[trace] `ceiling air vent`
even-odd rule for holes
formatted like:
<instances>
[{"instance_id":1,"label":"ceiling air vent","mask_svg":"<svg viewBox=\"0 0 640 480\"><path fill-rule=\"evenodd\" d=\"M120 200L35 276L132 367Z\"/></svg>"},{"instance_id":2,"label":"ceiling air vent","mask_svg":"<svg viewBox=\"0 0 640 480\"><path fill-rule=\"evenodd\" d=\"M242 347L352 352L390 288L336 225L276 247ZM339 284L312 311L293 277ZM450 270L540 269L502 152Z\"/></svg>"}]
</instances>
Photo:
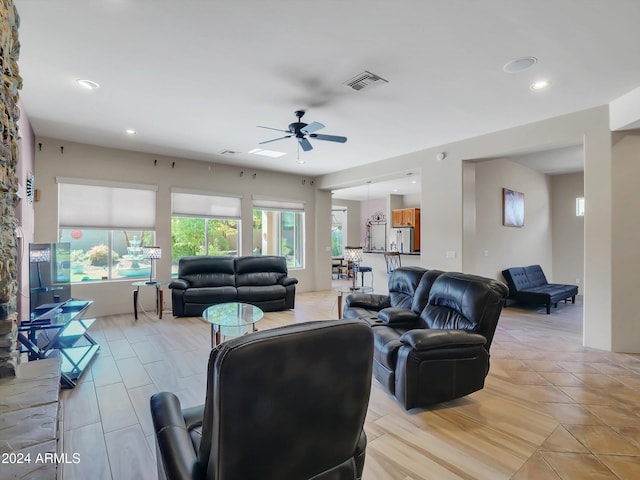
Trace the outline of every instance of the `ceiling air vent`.
<instances>
[{"instance_id":1,"label":"ceiling air vent","mask_svg":"<svg viewBox=\"0 0 640 480\"><path fill-rule=\"evenodd\" d=\"M238 153L237 151L230 150L226 150L226 149L220 152L221 155L234 155Z\"/></svg>"},{"instance_id":2,"label":"ceiling air vent","mask_svg":"<svg viewBox=\"0 0 640 480\"><path fill-rule=\"evenodd\" d=\"M366 71L350 79L343 83L345 85L357 91L372 87L379 84L388 83L388 81L368 71Z\"/></svg>"}]
</instances>

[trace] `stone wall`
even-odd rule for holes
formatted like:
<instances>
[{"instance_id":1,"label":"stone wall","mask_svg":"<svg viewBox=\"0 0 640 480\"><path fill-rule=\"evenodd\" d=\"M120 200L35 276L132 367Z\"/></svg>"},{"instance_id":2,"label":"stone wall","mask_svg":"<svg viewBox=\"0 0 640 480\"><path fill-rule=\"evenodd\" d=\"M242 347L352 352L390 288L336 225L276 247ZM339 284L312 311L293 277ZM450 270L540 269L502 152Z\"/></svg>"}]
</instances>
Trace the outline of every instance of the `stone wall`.
<instances>
[{"instance_id":1,"label":"stone wall","mask_svg":"<svg viewBox=\"0 0 640 480\"><path fill-rule=\"evenodd\" d=\"M19 43L18 36L19 18L12 0L0 0L0 68L3 82L0 86L0 258L0 377L15 376L18 355L16 349L17 337L16 305L18 288L17 277L17 249L16 228L18 224L15 213L16 205L18 201L18 179L16 175L16 167L18 159L18 141L17 121L19 117L18 100L18 91L21 87L22 83L18 70Z\"/></svg>"}]
</instances>

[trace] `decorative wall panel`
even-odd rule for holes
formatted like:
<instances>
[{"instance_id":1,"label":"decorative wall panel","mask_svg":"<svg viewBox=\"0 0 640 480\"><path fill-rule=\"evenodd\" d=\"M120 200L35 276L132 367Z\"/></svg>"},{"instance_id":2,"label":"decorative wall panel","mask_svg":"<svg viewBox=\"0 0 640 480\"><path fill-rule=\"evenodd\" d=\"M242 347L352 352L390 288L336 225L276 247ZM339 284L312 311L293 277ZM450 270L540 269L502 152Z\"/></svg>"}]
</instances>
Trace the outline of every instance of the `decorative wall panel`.
<instances>
[{"instance_id":1,"label":"decorative wall panel","mask_svg":"<svg viewBox=\"0 0 640 480\"><path fill-rule=\"evenodd\" d=\"M18 197L18 179L16 173L16 167L18 159L18 140L17 121L20 115L18 106L19 90L23 84L18 70L19 44L18 36L19 18L12 0L0 0L0 72L2 76L0 88L0 377L14 376L18 359L16 348L17 331L16 306L18 286L17 279L17 242L16 235L17 219L15 213Z\"/></svg>"}]
</instances>

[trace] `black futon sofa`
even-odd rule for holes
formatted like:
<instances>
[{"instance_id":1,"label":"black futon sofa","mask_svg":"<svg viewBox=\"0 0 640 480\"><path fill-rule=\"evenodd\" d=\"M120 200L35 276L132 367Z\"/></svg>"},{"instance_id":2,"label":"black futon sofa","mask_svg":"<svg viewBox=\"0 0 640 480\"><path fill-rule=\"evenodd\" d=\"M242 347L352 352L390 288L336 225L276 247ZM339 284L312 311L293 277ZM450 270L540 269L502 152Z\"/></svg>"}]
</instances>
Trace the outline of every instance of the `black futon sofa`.
<instances>
[{"instance_id":1,"label":"black futon sofa","mask_svg":"<svg viewBox=\"0 0 640 480\"><path fill-rule=\"evenodd\" d=\"M394 271L389 280L389 295L356 293L346 297L343 318L359 318L371 324L374 336L374 377L407 409L426 406L462 397L483 388L485 379L489 371L489 351L508 289L502 282L474 275L425 269L418 267L400 267Z\"/></svg>"},{"instance_id":2,"label":"black futon sofa","mask_svg":"<svg viewBox=\"0 0 640 480\"><path fill-rule=\"evenodd\" d=\"M172 305L173 315L177 317L200 316L207 307L216 304L228 302L240 302L254 304L264 311L276 311L294 308L297 279L288 276L288 270L285 257L277 256L249 256L237 257L215 256L190 256L179 259L178 278L169 284L172 294Z\"/></svg>"},{"instance_id":3,"label":"black futon sofa","mask_svg":"<svg viewBox=\"0 0 640 480\"><path fill-rule=\"evenodd\" d=\"M550 314L551 306L557 307L558 302L570 300L575 304L575 298L578 293L578 289L577 285L548 283L545 275L540 265L531 265L526 267L514 267L503 270L502 274L509 288L509 294L508 298L517 301L528 304L545 305L547 314Z\"/></svg>"}]
</instances>

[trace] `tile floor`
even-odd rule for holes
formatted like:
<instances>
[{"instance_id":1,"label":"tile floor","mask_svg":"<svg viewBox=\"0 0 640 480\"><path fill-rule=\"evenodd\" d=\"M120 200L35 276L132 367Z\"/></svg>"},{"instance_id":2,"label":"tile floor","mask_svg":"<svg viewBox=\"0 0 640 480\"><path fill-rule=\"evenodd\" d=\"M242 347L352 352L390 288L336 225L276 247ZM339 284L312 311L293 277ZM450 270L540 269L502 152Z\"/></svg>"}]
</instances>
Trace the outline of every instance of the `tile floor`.
<instances>
[{"instance_id":1,"label":"tile floor","mask_svg":"<svg viewBox=\"0 0 640 480\"><path fill-rule=\"evenodd\" d=\"M484 389L465 398L430 408L405 411L374 380L366 426L368 441L364 480L473 479L553 480L616 479L640 479L640 356L599 351L581 347L582 303L574 305L561 304L550 316L540 309L505 308L493 343L491 370ZM76 388L62 392L64 421L63 442L65 452L81 454L81 463L64 466L63 479L147 479L156 478L153 429L148 409L148 398L158 390L176 391L184 407L203 403L210 338L208 326L196 318L173 318L168 311L161 321L152 314L142 314L138 323L128 314L100 318L91 332L102 347L97 359ZM337 317L337 296L334 290L298 294L295 311L268 313L260 324L261 330L288 323Z\"/></svg>"}]
</instances>

